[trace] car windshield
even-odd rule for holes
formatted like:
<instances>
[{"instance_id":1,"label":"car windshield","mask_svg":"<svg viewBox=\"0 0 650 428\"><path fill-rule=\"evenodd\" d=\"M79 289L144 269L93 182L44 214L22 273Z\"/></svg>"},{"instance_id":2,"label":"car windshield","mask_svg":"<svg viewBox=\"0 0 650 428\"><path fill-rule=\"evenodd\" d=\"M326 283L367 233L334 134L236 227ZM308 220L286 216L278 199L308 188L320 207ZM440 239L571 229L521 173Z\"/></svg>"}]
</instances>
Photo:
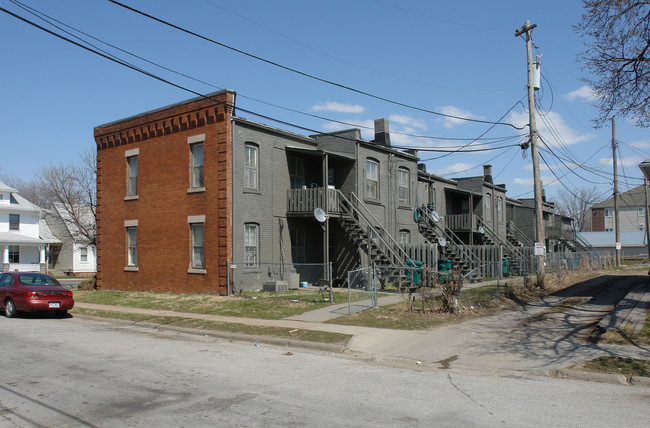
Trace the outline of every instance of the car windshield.
<instances>
[{"instance_id":1,"label":"car windshield","mask_svg":"<svg viewBox=\"0 0 650 428\"><path fill-rule=\"evenodd\" d=\"M43 286L59 285L58 281L50 276L39 274L22 274L18 276L18 280L20 283L28 285Z\"/></svg>"}]
</instances>

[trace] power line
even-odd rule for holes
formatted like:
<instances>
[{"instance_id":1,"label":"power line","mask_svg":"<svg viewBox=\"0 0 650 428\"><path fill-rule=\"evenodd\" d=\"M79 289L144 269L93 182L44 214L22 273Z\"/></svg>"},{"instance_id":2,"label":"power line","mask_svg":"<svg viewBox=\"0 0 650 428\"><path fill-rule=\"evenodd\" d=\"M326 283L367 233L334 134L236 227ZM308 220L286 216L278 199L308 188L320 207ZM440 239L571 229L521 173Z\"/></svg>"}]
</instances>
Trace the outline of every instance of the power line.
<instances>
[{"instance_id":1,"label":"power line","mask_svg":"<svg viewBox=\"0 0 650 428\"><path fill-rule=\"evenodd\" d=\"M233 47L179 26L114 0L108 0L109 2L145 17L185 33L254 59L296 74L365 96L399 106L410 109L448 118L478 123L497 125L505 125L520 130L526 127L518 127L511 123L495 122L452 115L446 114L423 108L414 106L364 91L298 70Z\"/></svg>"},{"instance_id":2,"label":"power line","mask_svg":"<svg viewBox=\"0 0 650 428\"><path fill-rule=\"evenodd\" d=\"M62 28L54 24L53 21L100 43L145 62L177 75L219 90L224 90L226 89L167 67L100 39L89 34L52 17L36 9L22 3L17 0L9 0L14 4L52 26L106 54L121 61L125 61L114 55L98 47ZM244 95L238 92L239 97L263 104L272 107L318 119L340 124L347 126L370 130L374 129L366 126L338 120L282 106ZM444 137L415 134L393 131L392 134L397 135L402 135L419 139L447 140L448 141L476 141L476 138ZM509 137L502 137L478 138L478 140L497 142L507 141L519 137L516 135ZM414 149L414 147L409 146L403 148ZM443 149L446 147L438 147L438 149ZM427 150L423 148L419 150Z\"/></svg>"}]
</instances>

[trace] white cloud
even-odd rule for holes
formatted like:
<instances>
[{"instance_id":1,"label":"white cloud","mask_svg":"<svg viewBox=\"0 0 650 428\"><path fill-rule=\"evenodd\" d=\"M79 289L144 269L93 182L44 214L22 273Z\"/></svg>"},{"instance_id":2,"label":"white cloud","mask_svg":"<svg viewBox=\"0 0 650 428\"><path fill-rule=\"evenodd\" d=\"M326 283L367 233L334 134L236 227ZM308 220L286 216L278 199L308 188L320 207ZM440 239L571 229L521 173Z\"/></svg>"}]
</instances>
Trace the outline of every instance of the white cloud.
<instances>
[{"instance_id":1,"label":"white cloud","mask_svg":"<svg viewBox=\"0 0 650 428\"><path fill-rule=\"evenodd\" d=\"M406 129L418 128L421 129L427 129L426 122L421 119L416 119L409 116L397 114L393 114L389 116L390 124L396 123L400 125L407 127L405 130L407 133Z\"/></svg>"},{"instance_id":2,"label":"white cloud","mask_svg":"<svg viewBox=\"0 0 650 428\"><path fill-rule=\"evenodd\" d=\"M650 140L641 140L630 143L628 145L636 148L645 149L650 148Z\"/></svg>"},{"instance_id":3,"label":"white cloud","mask_svg":"<svg viewBox=\"0 0 650 428\"><path fill-rule=\"evenodd\" d=\"M441 169L436 169L435 172L436 174L445 175L451 175L462 172L477 166L473 164L459 162Z\"/></svg>"},{"instance_id":4,"label":"white cloud","mask_svg":"<svg viewBox=\"0 0 650 428\"><path fill-rule=\"evenodd\" d=\"M318 104L311 107L311 111L323 111L343 113L362 113L366 110L364 106L356 105L346 104L330 101L322 104Z\"/></svg>"},{"instance_id":5,"label":"white cloud","mask_svg":"<svg viewBox=\"0 0 650 428\"><path fill-rule=\"evenodd\" d=\"M578 99L589 102L597 100L597 96L593 89L587 85L583 85L583 86L563 96L567 101L573 101Z\"/></svg>"},{"instance_id":6,"label":"white cloud","mask_svg":"<svg viewBox=\"0 0 650 428\"><path fill-rule=\"evenodd\" d=\"M448 115L461 117L473 119L482 119L482 117L475 115L469 111L453 106L444 106L438 108L437 111L443 114ZM447 117L444 117L442 120L444 121L443 126L449 129L466 122L464 120Z\"/></svg>"},{"instance_id":7,"label":"white cloud","mask_svg":"<svg viewBox=\"0 0 650 428\"><path fill-rule=\"evenodd\" d=\"M554 146L560 146L556 135L559 135L562 143L569 145L588 141L594 138L595 134L580 134L568 125L560 114L550 111L542 118L538 118L536 122L538 133L547 145ZM529 120L528 112L512 112L508 117L508 121L520 127L528 124ZM541 142L539 146L544 146Z\"/></svg>"}]
</instances>

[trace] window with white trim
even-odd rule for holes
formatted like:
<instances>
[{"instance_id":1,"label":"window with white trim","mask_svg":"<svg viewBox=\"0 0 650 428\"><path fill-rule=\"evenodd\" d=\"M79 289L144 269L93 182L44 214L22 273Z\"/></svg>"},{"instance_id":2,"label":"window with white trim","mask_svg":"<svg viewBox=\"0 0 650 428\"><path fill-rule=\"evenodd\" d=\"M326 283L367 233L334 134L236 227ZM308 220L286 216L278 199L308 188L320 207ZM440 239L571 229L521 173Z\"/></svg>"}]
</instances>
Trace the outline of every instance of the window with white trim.
<instances>
[{"instance_id":1,"label":"window with white trim","mask_svg":"<svg viewBox=\"0 0 650 428\"><path fill-rule=\"evenodd\" d=\"M130 227L126 227L127 237L127 267L137 267L137 226L132 226Z\"/></svg>"},{"instance_id":2,"label":"window with white trim","mask_svg":"<svg viewBox=\"0 0 650 428\"><path fill-rule=\"evenodd\" d=\"M8 246L9 258L9 263L20 263L20 247L17 245L10 245Z\"/></svg>"},{"instance_id":3,"label":"window with white trim","mask_svg":"<svg viewBox=\"0 0 650 428\"><path fill-rule=\"evenodd\" d=\"M367 199L379 200L379 163L372 159L366 159L366 170L365 191L365 195Z\"/></svg>"},{"instance_id":4,"label":"window with white trim","mask_svg":"<svg viewBox=\"0 0 650 428\"><path fill-rule=\"evenodd\" d=\"M485 197L485 213L484 217L486 220L490 220L492 216L491 213L492 212L491 207L491 194L487 193Z\"/></svg>"},{"instance_id":5,"label":"window with white trim","mask_svg":"<svg viewBox=\"0 0 650 428\"><path fill-rule=\"evenodd\" d=\"M247 268L254 268L258 267L259 243L259 225L254 223L246 223L244 226L244 266Z\"/></svg>"},{"instance_id":6,"label":"window with white trim","mask_svg":"<svg viewBox=\"0 0 650 428\"><path fill-rule=\"evenodd\" d=\"M9 230L16 230L16 231L20 230L20 215L18 214L9 214Z\"/></svg>"},{"instance_id":7,"label":"window with white trim","mask_svg":"<svg viewBox=\"0 0 650 428\"><path fill-rule=\"evenodd\" d=\"M244 172L244 188L252 190L259 190L259 175L258 146L251 143L246 143L244 149L245 153Z\"/></svg>"},{"instance_id":8,"label":"window with white trim","mask_svg":"<svg viewBox=\"0 0 650 428\"><path fill-rule=\"evenodd\" d=\"M137 184L138 168L138 156L130 156L126 158L127 164L127 196L137 196L138 192Z\"/></svg>"},{"instance_id":9,"label":"window with white trim","mask_svg":"<svg viewBox=\"0 0 650 428\"><path fill-rule=\"evenodd\" d=\"M195 189L204 187L203 166L203 142L197 142L199 143L190 144L190 188Z\"/></svg>"},{"instance_id":10,"label":"window with white trim","mask_svg":"<svg viewBox=\"0 0 650 428\"><path fill-rule=\"evenodd\" d=\"M605 209L605 217L613 217L613 209Z\"/></svg>"},{"instance_id":11,"label":"window with white trim","mask_svg":"<svg viewBox=\"0 0 650 428\"><path fill-rule=\"evenodd\" d=\"M411 241L410 235L410 231L405 229L399 231L399 243L403 245L404 244L409 244Z\"/></svg>"},{"instance_id":12,"label":"window with white trim","mask_svg":"<svg viewBox=\"0 0 650 428\"><path fill-rule=\"evenodd\" d=\"M191 235L191 244L192 248L191 261L191 269L205 269L204 252L204 223L190 223Z\"/></svg>"},{"instance_id":13,"label":"window with white trim","mask_svg":"<svg viewBox=\"0 0 650 428\"><path fill-rule=\"evenodd\" d=\"M80 247L80 262L87 262L88 260L88 247Z\"/></svg>"},{"instance_id":14,"label":"window with white trim","mask_svg":"<svg viewBox=\"0 0 650 428\"><path fill-rule=\"evenodd\" d=\"M398 187L398 204L403 205L409 205L409 170L405 168L399 168L397 177L398 181L397 185Z\"/></svg>"},{"instance_id":15,"label":"window with white trim","mask_svg":"<svg viewBox=\"0 0 650 428\"><path fill-rule=\"evenodd\" d=\"M503 197L501 196L497 196L497 219L499 222L503 221Z\"/></svg>"}]
</instances>

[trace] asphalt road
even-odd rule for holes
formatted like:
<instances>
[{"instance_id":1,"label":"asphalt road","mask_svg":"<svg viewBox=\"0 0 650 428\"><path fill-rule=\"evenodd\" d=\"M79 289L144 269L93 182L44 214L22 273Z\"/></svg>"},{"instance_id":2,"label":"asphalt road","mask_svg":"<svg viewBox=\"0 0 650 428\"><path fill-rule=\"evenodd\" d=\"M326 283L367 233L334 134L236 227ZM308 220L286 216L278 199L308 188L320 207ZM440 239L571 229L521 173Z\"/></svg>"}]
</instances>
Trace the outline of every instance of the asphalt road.
<instances>
[{"instance_id":1,"label":"asphalt road","mask_svg":"<svg viewBox=\"0 0 650 428\"><path fill-rule=\"evenodd\" d=\"M650 391L645 388L528 376L486 376L443 370L417 370L386 366L369 360L303 350L218 340L212 337L196 336L73 318L53 319L38 317L22 317L15 319L0 318L0 357L2 372L0 388L0 427L101 427L132 426L155 427L276 426L571 426L648 426Z\"/></svg>"}]
</instances>

